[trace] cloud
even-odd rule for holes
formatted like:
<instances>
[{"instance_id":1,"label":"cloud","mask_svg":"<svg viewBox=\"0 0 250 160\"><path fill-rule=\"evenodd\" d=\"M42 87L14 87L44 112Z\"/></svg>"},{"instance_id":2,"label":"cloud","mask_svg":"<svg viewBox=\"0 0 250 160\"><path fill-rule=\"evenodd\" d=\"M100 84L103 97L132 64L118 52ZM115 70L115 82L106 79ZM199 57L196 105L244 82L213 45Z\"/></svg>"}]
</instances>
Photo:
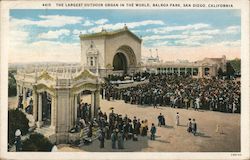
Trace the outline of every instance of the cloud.
<instances>
[{"instance_id":1,"label":"cloud","mask_svg":"<svg viewBox=\"0 0 250 160\"><path fill-rule=\"evenodd\" d=\"M241 29L240 26L230 26L226 28L224 33L229 34L236 34L240 33Z\"/></svg>"},{"instance_id":2,"label":"cloud","mask_svg":"<svg viewBox=\"0 0 250 160\"><path fill-rule=\"evenodd\" d=\"M23 43L26 42L29 36L29 32L24 31L20 29L18 30L10 30L10 44L14 47Z\"/></svg>"},{"instance_id":3,"label":"cloud","mask_svg":"<svg viewBox=\"0 0 250 160\"><path fill-rule=\"evenodd\" d=\"M96 21L95 20L95 24L101 25L106 23L110 20L106 19L100 19Z\"/></svg>"},{"instance_id":4,"label":"cloud","mask_svg":"<svg viewBox=\"0 0 250 160\"><path fill-rule=\"evenodd\" d=\"M200 42L206 40L214 38L212 37L214 36L206 35L186 35L180 34L178 35L155 35L143 37L143 40L147 42L151 42L152 46L168 45L169 46L173 45L184 46L195 46L204 45ZM167 40L169 41L166 41Z\"/></svg>"},{"instance_id":5,"label":"cloud","mask_svg":"<svg viewBox=\"0 0 250 160\"><path fill-rule=\"evenodd\" d=\"M23 62L21 63L30 62L46 62L50 61L65 62L79 62L80 58L80 44L78 43L66 43L51 41L36 41L38 42L28 43L24 43L21 45L17 45L18 48L10 47L10 57L9 62L13 63L18 62Z\"/></svg>"},{"instance_id":6,"label":"cloud","mask_svg":"<svg viewBox=\"0 0 250 160\"><path fill-rule=\"evenodd\" d=\"M153 25L163 25L164 23L163 21L157 20L146 20L144 21L134 22L124 23L108 24L101 25L96 27L90 28L89 30L90 34L92 32L99 32L103 29L102 28L109 30L115 30L123 28L126 23L126 26L130 29L131 29L142 26Z\"/></svg>"},{"instance_id":7,"label":"cloud","mask_svg":"<svg viewBox=\"0 0 250 160\"><path fill-rule=\"evenodd\" d=\"M146 41L153 41L157 40L170 39L184 39L189 37L186 35L153 35L151 36L147 36L143 37L143 40Z\"/></svg>"},{"instance_id":8,"label":"cloud","mask_svg":"<svg viewBox=\"0 0 250 160\"><path fill-rule=\"evenodd\" d=\"M67 35L66 36L70 35L70 30L64 29L59 29L61 30L49 31L46 33L42 33L38 35L38 38L43 39L56 39L63 35Z\"/></svg>"},{"instance_id":9,"label":"cloud","mask_svg":"<svg viewBox=\"0 0 250 160\"><path fill-rule=\"evenodd\" d=\"M12 25L17 26L22 26L33 25L41 27L60 27L71 24L76 24L81 23L83 19L82 17L72 16L54 15L41 15L39 16L40 20L35 20L23 19L11 18L11 21Z\"/></svg>"},{"instance_id":10,"label":"cloud","mask_svg":"<svg viewBox=\"0 0 250 160\"><path fill-rule=\"evenodd\" d=\"M83 25L83 26L87 27L85 26L93 26L94 24L92 21L88 20L86 20Z\"/></svg>"},{"instance_id":11,"label":"cloud","mask_svg":"<svg viewBox=\"0 0 250 160\"><path fill-rule=\"evenodd\" d=\"M80 30L74 29L72 33L76 35L79 35L80 33L85 34L88 32L85 30Z\"/></svg>"},{"instance_id":12,"label":"cloud","mask_svg":"<svg viewBox=\"0 0 250 160\"><path fill-rule=\"evenodd\" d=\"M206 28L210 28L210 25L208 24L202 23L198 23L196 24L192 24L180 26L168 26L155 28L151 29L147 29L146 32L152 32L156 34L163 33L168 33L174 31L178 31L193 30L197 30Z\"/></svg>"},{"instance_id":13,"label":"cloud","mask_svg":"<svg viewBox=\"0 0 250 160\"><path fill-rule=\"evenodd\" d=\"M221 45L229 47L240 47L241 45L241 41L239 40L235 41L223 41L217 44L220 45Z\"/></svg>"},{"instance_id":14,"label":"cloud","mask_svg":"<svg viewBox=\"0 0 250 160\"><path fill-rule=\"evenodd\" d=\"M183 32L183 34L196 35L216 35L221 33L222 32L218 29L214 29L210 30L207 30L193 31L188 30L188 31Z\"/></svg>"}]
</instances>

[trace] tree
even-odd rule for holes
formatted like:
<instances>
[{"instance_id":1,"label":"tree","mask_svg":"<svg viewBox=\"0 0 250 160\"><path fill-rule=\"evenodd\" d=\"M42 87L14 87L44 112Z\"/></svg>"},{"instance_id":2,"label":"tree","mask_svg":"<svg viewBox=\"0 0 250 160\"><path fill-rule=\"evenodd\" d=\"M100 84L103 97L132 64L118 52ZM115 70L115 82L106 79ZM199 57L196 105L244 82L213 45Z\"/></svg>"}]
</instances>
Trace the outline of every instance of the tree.
<instances>
[{"instance_id":1,"label":"tree","mask_svg":"<svg viewBox=\"0 0 250 160\"><path fill-rule=\"evenodd\" d=\"M29 121L26 117L26 115L22 112L17 109L16 110L12 109L8 111L8 143L11 145L13 145L15 140L15 131L19 128L22 133L22 135L26 135L28 133L29 125L28 126Z\"/></svg>"},{"instance_id":2,"label":"tree","mask_svg":"<svg viewBox=\"0 0 250 160\"><path fill-rule=\"evenodd\" d=\"M230 62L227 62L226 65L226 74L228 77L233 76L234 76L235 72L235 71Z\"/></svg>"},{"instance_id":3,"label":"tree","mask_svg":"<svg viewBox=\"0 0 250 160\"><path fill-rule=\"evenodd\" d=\"M34 134L31 134L29 138L24 141L22 147L22 151L33 151L38 152L36 151L50 152L53 146L53 144L45 137L41 134L37 133L32 133Z\"/></svg>"},{"instance_id":4,"label":"tree","mask_svg":"<svg viewBox=\"0 0 250 160\"><path fill-rule=\"evenodd\" d=\"M218 76L221 77L222 77L224 73L223 72L221 68L219 68L218 72Z\"/></svg>"},{"instance_id":5,"label":"tree","mask_svg":"<svg viewBox=\"0 0 250 160\"><path fill-rule=\"evenodd\" d=\"M16 94L16 81L14 76L14 72L9 72L8 75L8 94L9 98L11 96L16 96L17 92Z\"/></svg>"}]
</instances>

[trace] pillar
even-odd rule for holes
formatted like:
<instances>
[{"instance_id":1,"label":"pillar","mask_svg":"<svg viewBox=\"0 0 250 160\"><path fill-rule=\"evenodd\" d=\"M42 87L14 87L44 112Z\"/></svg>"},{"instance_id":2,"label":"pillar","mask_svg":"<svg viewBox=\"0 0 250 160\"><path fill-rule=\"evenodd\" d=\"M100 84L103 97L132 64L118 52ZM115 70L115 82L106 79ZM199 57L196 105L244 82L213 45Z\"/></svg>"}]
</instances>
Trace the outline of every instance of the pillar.
<instances>
[{"instance_id":1,"label":"pillar","mask_svg":"<svg viewBox=\"0 0 250 160\"><path fill-rule=\"evenodd\" d=\"M25 109L27 106L26 94L26 90L27 91L25 87L24 86L23 93L23 108Z\"/></svg>"},{"instance_id":2,"label":"pillar","mask_svg":"<svg viewBox=\"0 0 250 160\"><path fill-rule=\"evenodd\" d=\"M94 116L94 112L95 102L95 93L93 90L91 93L91 118L95 117Z\"/></svg>"},{"instance_id":3,"label":"pillar","mask_svg":"<svg viewBox=\"0 0 250 160\"><path fill-rule=\"evenodd\" d=\"M100 90L96 90L98 91L95 91L94 98L95 96L95 100L94 103L95 101L94 108L94 117L97 117L98 111L99 106L100 108Z\"/></svg>"},{"instance_id":4,"label":"pillar","mask_svg":"<svg viewBox=\"0 0 250 160\"><path fill-rule=\"evenodd\" d=\"M185 76L187 73L187 68L185 66Z\"/></svg>"},{"instance_id":5,"label":"pillar","mask_svg":"<svg viewBox=\"0 0 250 160\"><path fill-rule=\"evenodd\" d=\"M55 128L56 124L56 113L57 115L56 108L57 110L56 101L56 97L55 96L51 96L51 128Z\"/></svg>"},{"instance_id":6,"label":"pillar","mask_svg":"<svg viewBox=\"0 0 250 160\"><path fill-rule=\"evenodd\" d=\"M191 69L191 76L193 76L193 66Z\"/></svg>"},{"instance_id":7,"label":"pillar","mask_svg":"<svg viewBox=\"0 0 250 160\"><path fill-rule=\"evenodd\" d=\"M33 99L33 117L36 122L37 120L37 111L38 107L37 98L37 94L33 89L33 97L32 95Z\"/></svg>"},{"instance_id":8,"label":"pillar","mask_svg":"<svg viewBox=\"0 0 250 160\"><path fill-rule=\"evenodd\" d=\"M198 74L199 78L203 77L203 67L199 67L198 70Z\"/></svg>"},{"instance_id":9,"label":"pillar","mask_svg":"<svg viewBox=\"0 0 250 160\"><path fill-rule=\"evenodd\" d=\"M17 104L19 101L20 89L20 87L17 83L17 88L16 86L17 90L17 95L16 93L17 99Z\"/></svg>"},{"instance_id":10,"label":"pillar","mask_svg":"<svg viewBox=\"0 0 250 160\"><path fill-rule=\"evenodd\" d=\"M77 95L75 95L74 98L74 108L75 108L74 112L75 110L74 115L74 119L76 123L77 120L77 106L78 108L77 99Z\"/></svg>"},{"instance_id":11,"label":"pillar","mask_svg":"<svg viewBox=\"0 0 250 160\"><path fill-rule=\"evenodd\" d=\"M180 76L180 68L178 68L178 76Z\"/></svg>"},{"instance_id":12,"label":"pillar","mask_svg":"<svg viewBox=\"0 0 250 160\"><path fill-rule=\"evenodd\" d=\"M103 99L107 98L105 96L105 88L103 88Z\"/></svg>"},{"instance_id":13,"label":"pillar","mask_svg":"<svg viewBox=\"0 0 250 160\"><path fill-rule=\"evenodd\" d=\"M38 95L38 124L37 122L38 128L41 128L42 124L42 96L40 92Z\"/></svg>"}]
</instances>

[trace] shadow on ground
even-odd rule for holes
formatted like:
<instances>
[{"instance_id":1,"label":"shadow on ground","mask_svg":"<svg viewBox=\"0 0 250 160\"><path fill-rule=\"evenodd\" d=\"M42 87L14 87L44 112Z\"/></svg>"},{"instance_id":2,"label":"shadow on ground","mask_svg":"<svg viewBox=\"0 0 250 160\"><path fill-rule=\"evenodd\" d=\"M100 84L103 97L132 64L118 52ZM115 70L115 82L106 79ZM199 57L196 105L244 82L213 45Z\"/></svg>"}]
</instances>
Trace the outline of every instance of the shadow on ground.
<instances>
[{"instance_id":1,"label":"shadow on ground","mask_svg":"<svg viewBox=\"0 0 250 160\"><path fill-rule=\"evenodd\" d=\"M112 149L111 144L111 140L106 140L105 138L104 148L100 148L99 146L100 144L99 140L95 140L92 144L88 145L81 146L80 149L81 149L88 152L138 152L142 151L142 149L150 147L148 145L148 141L150 140L147 136L143 137L142 136L138 136L138 141L128 140L124 141L124 149L117 149ZM116 143L116 148L117 148L117 141Z\"/></svg>"}]
</instances>

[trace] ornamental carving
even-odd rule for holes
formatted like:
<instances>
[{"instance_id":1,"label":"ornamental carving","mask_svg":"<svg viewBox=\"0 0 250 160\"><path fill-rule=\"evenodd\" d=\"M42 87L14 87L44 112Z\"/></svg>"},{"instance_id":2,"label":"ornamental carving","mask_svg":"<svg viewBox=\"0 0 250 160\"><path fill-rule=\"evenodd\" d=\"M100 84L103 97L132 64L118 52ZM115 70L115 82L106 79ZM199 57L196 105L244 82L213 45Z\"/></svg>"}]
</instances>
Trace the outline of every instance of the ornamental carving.
<instances>
[{"instance_id":1,"label":"ornamental carving","mask_svg":"<svg viewBox=\"0 0 250 160\"><path fill-rule=\"evenodd\" d=\"M76 80L77 82L77 80L90 78L91 79L96 79L96 76L90 73L90 71L86 70L84 70L81 74L74 78L74 80Z\"/></svg>"},{"instance_id":2,"label":"ornamental carving","mask_svg":"<svg viewBox=\"0 0 250 160\"><path fill-rule=\"evenodd\" d=\"M53 81L54 79L52 76L51 77L47 71L43 71L43 72L38 78L38 80L44 79L45 80L49 80Z\"/></svg>"},{"instance_id":3,"label":"ornamental carving","mask_svg":"<svg viewBox=\"0 0 250 160\"><path fill-rule=\"evenodd\" d=\"M53 86L48 87L47 85L43 84L39 84L35 86L34 87L36 91L39 90L46 90L53 93L54 95L56 90L54 89L56 88L51 87Z\"/></svg>"},{"instance_id":4,"label":"ornamental carving","mask_svg":"<svg viewBox=\"0 0 250 160\"><path fill-rule=\"evenodd\" d=\"M97 84L87 83L85 84L83 84L79 86L75 86L71 89L71 93L73 93L85 90L90 90L88 89L93 90L94 90L98 89L98 85Z\"/></svg>"}]
</instances>

